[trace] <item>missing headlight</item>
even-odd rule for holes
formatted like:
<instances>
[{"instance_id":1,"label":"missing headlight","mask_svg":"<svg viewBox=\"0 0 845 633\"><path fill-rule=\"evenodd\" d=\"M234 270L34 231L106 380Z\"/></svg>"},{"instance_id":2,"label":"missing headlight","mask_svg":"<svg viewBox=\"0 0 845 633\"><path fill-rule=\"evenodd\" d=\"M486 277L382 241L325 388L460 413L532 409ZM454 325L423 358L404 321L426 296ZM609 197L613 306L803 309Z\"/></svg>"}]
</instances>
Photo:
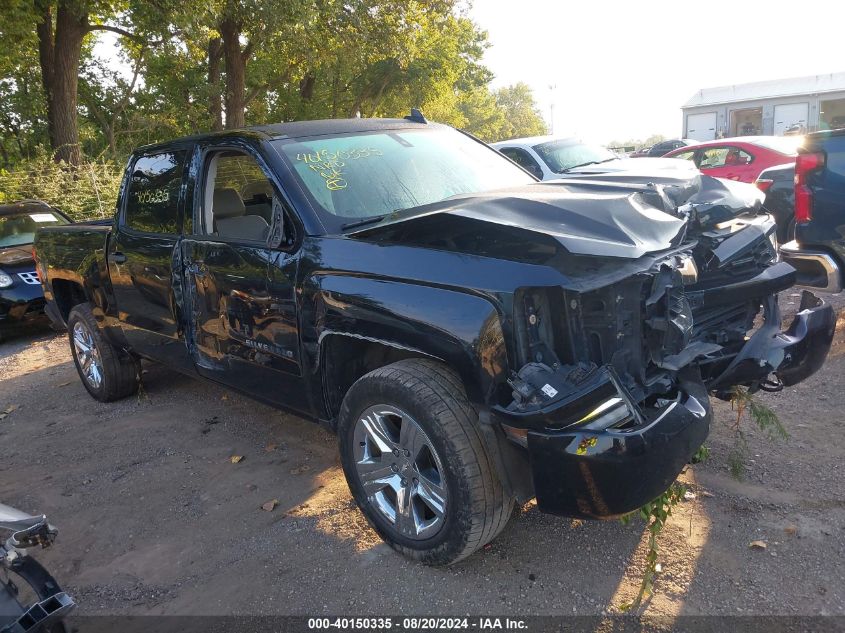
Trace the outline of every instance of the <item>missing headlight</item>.
<instances>
[{"instance_id":1,"label":"missing headlight","mask_svg":"<svg viewBox=\"0 0 845 633\"><path fill-rule=\"evenodd\" d=\"M603 430L621 423L626 423L633 419L633 415L626 401L621 396L609 399L575 423L582 429L587 430Z\"/></svg>"}]
</instances>

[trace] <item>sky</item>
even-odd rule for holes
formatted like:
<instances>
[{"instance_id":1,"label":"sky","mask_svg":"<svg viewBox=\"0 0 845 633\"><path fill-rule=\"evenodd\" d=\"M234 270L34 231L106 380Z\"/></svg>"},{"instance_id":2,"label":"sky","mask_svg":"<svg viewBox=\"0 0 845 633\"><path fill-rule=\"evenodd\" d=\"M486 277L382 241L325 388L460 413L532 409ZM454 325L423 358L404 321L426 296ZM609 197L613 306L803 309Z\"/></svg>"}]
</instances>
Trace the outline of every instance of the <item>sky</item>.
<instances>
[{"instance_id":1,"label":"sky","mask_svg":"<svg viewBox=\"0 0 845 633\"><path fill-rule=\"evenodd\" d=\"M553 133L563 135L574 135L599 143L645 138L656 133L675 138L681 133L681 105L701 88L845 71L845 3L840 0L810 0L786 2L779 0L637 0L633 1L613 0L474 0L468 15L487 33L491 44L483 61L495 74L494 87L525 81L530 86L547 122L554 103Z\"/></svg>"}]
</instances>

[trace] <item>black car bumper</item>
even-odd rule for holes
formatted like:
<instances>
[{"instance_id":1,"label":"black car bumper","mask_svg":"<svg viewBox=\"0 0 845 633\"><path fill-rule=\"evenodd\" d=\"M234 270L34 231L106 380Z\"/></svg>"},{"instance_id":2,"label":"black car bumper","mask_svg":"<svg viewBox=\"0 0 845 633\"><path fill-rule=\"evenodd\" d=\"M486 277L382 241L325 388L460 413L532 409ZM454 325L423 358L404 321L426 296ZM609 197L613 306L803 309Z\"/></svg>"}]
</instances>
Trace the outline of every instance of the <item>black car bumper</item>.
<instances>
[{"instance_id":1,"label":"black car bumper","mask_svg":"<svg viewBox=\"0 0 845 633\"><path fill-rule=\"evenodd\" d=\"M695 369L687 368L678 372L678 392L673 401L649 408L634 403L607 368L582 384L583 388L550 406L520 413L496 408L495 412L510 437L522 437L527 448L534 490L540 510L548 513L587 518L610 518L632 511L655 498L668 488L708 435L711 416L708 391L726 390L733 385L755 385L775 374L785 385L797 384L820 368L831 346L835 324L835 313L809 292L805 292L799 312L788 329L782 332L776 297L771 295L764 303L765 321L716 380L705 387ZM632 415L620 418L622 422L600 430L591 430L579 421L586 420L610 400L623 402Z\"/></svg>"},{"instance_id":2,"label":"black car bumper","mask_svg":"<svg viewBox=\"0 0 845 633\"><path fill-rule=\"evenodd\" d=\"M625 429L609 429L598 431L581 431L576 428L562 431L528 431L527 439L534 489L540 510L547 513L586 518L610 518L635 510L667 489L707 436L712 415L706 392L701 384L685 383L680 391L678 400L653 413L650 420L640 411L644 423Z\"/></svg>"},{"instance_id":3,"label":"black car bumper","mask_svg":"<svg viewBox=\"0 0 845 633\"><path fill-rule=\"evenodd\" d=\"M798 311L788 329L782 332L780 310L775 296L768 297L763 304L764 323L750 338L724 371L709 385L710 389L718 394L735 385L752 385L766 380L772 373L786 386L797 384L816 372L823 364L830 349L835 331L836 317L834 310L809 291L804 291Z\"/></svg>"},{"instance_id":4,"label":"black car bumper","mask_svg":"<svg viewBox=\"0 0 845 633\"><path fill-rule=\"evenodd\" d=\"M7 327L15 324L44 317L45 302L41 285L17 284L10 288L0 289L0 326Z\"/></svg>"}]
</instances>

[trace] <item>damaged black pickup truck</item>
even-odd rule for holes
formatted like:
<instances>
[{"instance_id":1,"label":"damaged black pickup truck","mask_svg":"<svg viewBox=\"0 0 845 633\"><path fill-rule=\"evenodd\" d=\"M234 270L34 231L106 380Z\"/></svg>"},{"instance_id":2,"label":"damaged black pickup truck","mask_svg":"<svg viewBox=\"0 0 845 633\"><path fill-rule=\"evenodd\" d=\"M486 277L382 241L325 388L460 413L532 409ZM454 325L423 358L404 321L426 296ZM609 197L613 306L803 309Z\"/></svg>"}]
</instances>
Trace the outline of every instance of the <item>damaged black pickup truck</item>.
<instances>
[{"instance_id":1,"label":"damaged black pickup truck","mask_svg":"<svg viewBox=\"0 0 845 633\"><path fill-rule=\"evenodd\" d=\"M514 503L535 497L544 512L595 519L629 512L663 492L707 436L711 415L709 395L726 398L734 386L771 390L798 383L818 369L828 353L834 330L833 310L807 292L792 326L782 332L776 293L794 284L795 270L776 258L775 223L760 211L761 194L751 186L717 180L692 171L595 175L542 183L488 146L451 128L426 122L418 113L407 120L347 120L289 123L182 139L137 150L129 161L113 225L82 224L41 229L36 238L37 264L51 312L67 323L71 350L85 388L101 402L126 396L137 390L139 359L148 359L231 387L260 400L320 422L338 433L343 469L356 502L378 533L404 555L432 564L447 564L465 557L494 538L507 523Z\"/></svg>"}]
</instances>

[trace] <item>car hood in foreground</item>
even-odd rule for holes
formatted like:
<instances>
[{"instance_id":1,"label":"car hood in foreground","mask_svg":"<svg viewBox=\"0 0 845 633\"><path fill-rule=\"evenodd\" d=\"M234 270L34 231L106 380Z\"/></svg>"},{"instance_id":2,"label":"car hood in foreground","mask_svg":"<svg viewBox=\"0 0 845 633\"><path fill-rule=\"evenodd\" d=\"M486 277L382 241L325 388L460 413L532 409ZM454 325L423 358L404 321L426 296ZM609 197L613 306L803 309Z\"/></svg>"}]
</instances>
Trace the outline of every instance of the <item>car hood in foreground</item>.
<instances>
[{"instance_id":1,"label":"car hood in foreground","mask_svg":"<svg viewBox=\"0 0 845 633\"><path fill-rule=\"evenodd\" d=\"M730 183L698 174L664 172L652 178L636 177L637 182L620 182L587 176L477 194L463 195L391 215L377 225L354 232L351 236L361 240L417 246L511 259L532 259L527 251L557 246L574 255L635 259L644 255L676 247L683 241L689 228L705 227L745 212L758 210L763 196L755 187L739 183Z\"/></svg>"}]
</instances>

